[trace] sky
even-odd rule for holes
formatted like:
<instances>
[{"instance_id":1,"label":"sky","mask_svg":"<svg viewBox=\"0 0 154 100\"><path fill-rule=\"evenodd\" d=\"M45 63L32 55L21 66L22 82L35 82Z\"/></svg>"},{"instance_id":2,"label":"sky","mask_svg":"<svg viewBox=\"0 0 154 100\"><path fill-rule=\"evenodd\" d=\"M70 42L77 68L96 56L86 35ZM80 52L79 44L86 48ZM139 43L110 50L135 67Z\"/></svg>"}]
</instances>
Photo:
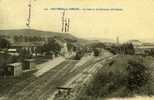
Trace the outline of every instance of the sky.
<instances>
[{"instance_id":1,"label":"sky","mask_svg":"<svg viewBox=\"0 0 154 100\"><path fill-rule=\"evenodd\" d=\"M119 11L113 10L104 11L106 10L98 11L94 10L90 11L81 10L71 11L73 10L66 11L66 17L70 18L71 19L70 26L70 33L73 35L84 38L94 38L98 39L105 38L116 39L117 35L121 41L123 41L131 39L145 39L154 40L154 0L32 0L32 11L31 28L36 29L50 31L61 32L61 22L62 10L45 10L45 8L51 9L52 8L103 8L107 9L114 8L119 8L123 10ZM0 0L0 29L20 29L27 28L26 26L26 22L28 15L28 8L27 6L29 2L29 0Z\"/></svg>"}]
</instances>

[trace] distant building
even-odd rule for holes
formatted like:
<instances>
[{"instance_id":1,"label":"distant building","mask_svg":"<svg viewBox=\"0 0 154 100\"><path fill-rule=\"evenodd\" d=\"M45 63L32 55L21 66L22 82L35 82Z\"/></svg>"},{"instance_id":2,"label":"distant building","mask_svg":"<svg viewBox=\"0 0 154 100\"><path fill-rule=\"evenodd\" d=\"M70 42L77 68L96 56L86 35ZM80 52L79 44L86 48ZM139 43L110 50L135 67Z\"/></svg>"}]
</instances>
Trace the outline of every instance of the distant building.
<instances>
[{"instance_id":1,"label":"distant building","mask_svg":"<svg viewBox=\"0 0 154 100\"><path fill-rule=\"evenodd\" d=\"M150 50L154 50L154 44L152 43L145 43L139 44L139 42L137 46L136 44L135 50L135 54L146 54L147 53L152 51Z\"/></svg>"},{"instance_id":2,"label":"distant building","mask_svg":"<svg viewBox=\"0 0 154 100\"><path fill-rule=\"evenodd\" d=\"M16 50L15 49L17 50L15 51L23 49L28 51L31 55L36 56L37 54L36 50L37 52L37 47L42 47L44 43L40 42L20 42L18 43L12 44L11 49L14 50L12 49Z\"/></svg>"},{"instance_id":3,"label":"distant building","mask_svg":"<svg viewBox=\"0 0 154 100\"><path fill-rule=\"evenodd\" d=\"M25 59L22 65L22 69L25 70L30 70L35 69L35 64L36 66L35 61L34 59Z\"/></svg>"},{"instance_id":4,"label":"distant building","mask_svg":"<svg viewBox=\"0 0 154 100\"><path fill-rule=\"evenodd\" d=\"M19 56L19 52L18 54L17 49L8 49L8 54L15 56Z\"/></svg>"},{"instance_id":5,"label":"distant building","mask_svg":"<svg viewBox=\"0 0 154 100\"><path fill-rule=\"evenodd\" d=\"M20 63L11 63L13 64L8 64L7 66L6 75L11 76L20 76L22 73L22 64Z\"/></svg>"},{"instance_id":6,"label":"distant building","mask_svg":"<svg viewBox=\"0 0 154 100\"><path fill-rule=\"evenodd\" d=\"M136 48L140 46L142 46L142 42L138 40L129 40L128 43L132 43L132 45Z\"/></svg>"}]
</instances>

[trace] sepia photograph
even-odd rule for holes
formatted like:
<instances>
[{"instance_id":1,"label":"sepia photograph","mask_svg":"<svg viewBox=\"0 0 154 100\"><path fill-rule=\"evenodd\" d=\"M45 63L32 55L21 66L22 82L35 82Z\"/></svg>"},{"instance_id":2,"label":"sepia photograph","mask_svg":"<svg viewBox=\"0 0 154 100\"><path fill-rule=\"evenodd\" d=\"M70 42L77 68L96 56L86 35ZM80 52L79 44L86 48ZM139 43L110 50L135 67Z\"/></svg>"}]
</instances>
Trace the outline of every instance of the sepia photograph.
<instances>
[{"instance_id":1,"label":"sepia photograph","mask_svg":"<svg viewBox=\"0 0 154 100\"><path fill-rule=\"evenodd\" d=\"M0 100L154 100L154 0L0 0Z\"/></svg>"}]
</instances>

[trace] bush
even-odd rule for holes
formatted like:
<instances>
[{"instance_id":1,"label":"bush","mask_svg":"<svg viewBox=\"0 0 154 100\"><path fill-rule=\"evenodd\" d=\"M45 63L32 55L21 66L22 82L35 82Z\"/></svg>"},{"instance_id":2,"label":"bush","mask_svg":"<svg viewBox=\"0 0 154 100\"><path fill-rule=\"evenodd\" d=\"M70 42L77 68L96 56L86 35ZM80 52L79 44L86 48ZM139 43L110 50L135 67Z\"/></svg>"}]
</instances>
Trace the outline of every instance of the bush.
<instances>
[{"instance_id":1,"label":"bush","mask_svg":"<svg viewBox=\"0 0 154 100\"><path fill-rule=\"evenodd\" d=\"M9 48L10 47L10 43L7 39L0 37L0 48Z\"/></svg>"},{"instance_id":2,"label":"bush","mask_svg":"<svg viewBox=\"0 0 154 100\"><path fill-rule=\"evenodd\" d=\"M84 55L84 52L82 51L77 51L74 59L76 60L80 60Z\"/></svg>"},{"instance_id":3,"label":"bush","mask_svg":"<svg viewBox=\"0 0 154 100\"><path fill-rule=\"evenodd\" d=\"M144 59L136 56L118 56L117 58L107 64L103 66L101 70L99 70L97 74L94 77L91 83L89 84L87 89L86 90L85 95L96 97L102 97L106 98L111 97L127 97L132 96L136 94L141 95L150 95L154 94L154 82L152 81L151 70L150 68L143 63Z\"/></svg>"},{"instance_id":4,"label":"bush","mask_svg":"<svg viewBox=\"0 0 154 100\"><path fill-rule=\"evenodd\" d=\"M129 64L127 69L128 71L128 76L127 80L128 84L127 83L127 88L131 90L139 89L139 88L147 83L150 78L150 72L148 68L146 67L145 66L145 65L140 62L133 61L129 61L128 64Z\"/></svg>"},{"instance_id":5,"label":"bush","mask_svg":"<svg viewBox=\"0 0 154 100\"><path fill-rule=\"evenodd\" d=\"M99 49L93 49L94 53L94 56L99 56L100 54L100 53Z\"/></svg>"}]
</instances>

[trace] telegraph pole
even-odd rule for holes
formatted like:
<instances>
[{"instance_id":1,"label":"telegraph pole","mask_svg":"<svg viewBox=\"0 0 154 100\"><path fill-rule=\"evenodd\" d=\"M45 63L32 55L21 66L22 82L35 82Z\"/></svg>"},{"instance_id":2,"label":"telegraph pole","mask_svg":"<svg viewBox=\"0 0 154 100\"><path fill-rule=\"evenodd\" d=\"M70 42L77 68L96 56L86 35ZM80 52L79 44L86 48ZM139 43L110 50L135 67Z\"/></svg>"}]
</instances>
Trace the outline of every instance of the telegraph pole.
<instances>
[{"instance_id":1,"label":"telegraph pole","mask_svg":"<svg viewBox=\"0 0 154 100\"><path fill-rule=\"evenodd\" d=\"M61 31L64 32L69 32L70 28L70 18L66 18L65 15L65 9L64 12L62 14L62 24Z\"/></svg>"},{"instance_id":2,"label":"telegraph pole","mask_svg":"<svg viewBox=\"0 0 154 100\"><path fill-rule=\"evenodd\" d=\"M70 18L68 18L67 23L67 32L69 32L70 28Z\"/></svg>"},{"instance_id":3,"label":"telegraph pole","mask_svg":"<svg viewBox=\"0 0 154 100\"><path fill-rule=\"evenodd\" d=\"M31 26L31 9L32 3L31 5L31 0L29 0L28 8L29 8L28 12L28 16L27 20L26 25L30 30Z\"/></svg>"},{"instance_id":4,"label":"telegraph pole","mask_svg":"<svg viewBox=\"0 0 154 100\"><path fill-rule=\"evenodd\" d=\"M65 19L65 32L67 32L67 28L68 22L67 24L67 19Z\"/></svg>"},{"instance_id":5,"label":"telegraph pole","mask_svg":"<svg viewBox=\"0 0 154 100\"><path fill-rule=\"evenodd\" d=\"M65 9L64 12L62 14L62 27L61 31L64 32L65 28L64 30L65 26Z\"/></svg>"}]
</instances>

